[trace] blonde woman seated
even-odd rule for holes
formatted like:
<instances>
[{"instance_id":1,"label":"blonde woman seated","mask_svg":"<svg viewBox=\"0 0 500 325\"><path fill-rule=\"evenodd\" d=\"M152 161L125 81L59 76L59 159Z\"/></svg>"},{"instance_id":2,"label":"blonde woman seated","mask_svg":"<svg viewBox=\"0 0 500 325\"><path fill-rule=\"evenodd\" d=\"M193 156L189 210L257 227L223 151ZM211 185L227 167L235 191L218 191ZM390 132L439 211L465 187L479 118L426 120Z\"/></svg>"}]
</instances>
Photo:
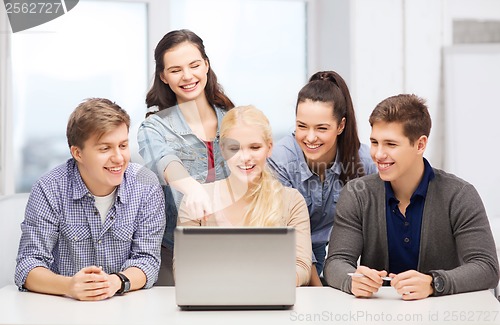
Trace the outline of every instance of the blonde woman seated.
<instances>
[{"instance_id":1,"label":"blonde woman seated","mask_svg":"<svg viewBox=\"0 0 500 325\"><path fill-rule=\"evenodd\" d=\"M312 254L309 217L307 207L303 197L296 189L285 187L273 176L266 164L266 159L270 156L273 143L271 128L268 120L262 112L253 106L244 106L231 109L223 118L220 130L220 139L222 153L228 164L231 174L225 179L202 185L212 200L214 214L206 216L202 219L194 219L190 217L184 201L180 204L178 219L178 226L214 226L235 227L246 226L269 227L280 227L287 226L294 227L296 232L296 286L307 285L310 279L312 260Z\"/></svg>"}]
</instances>

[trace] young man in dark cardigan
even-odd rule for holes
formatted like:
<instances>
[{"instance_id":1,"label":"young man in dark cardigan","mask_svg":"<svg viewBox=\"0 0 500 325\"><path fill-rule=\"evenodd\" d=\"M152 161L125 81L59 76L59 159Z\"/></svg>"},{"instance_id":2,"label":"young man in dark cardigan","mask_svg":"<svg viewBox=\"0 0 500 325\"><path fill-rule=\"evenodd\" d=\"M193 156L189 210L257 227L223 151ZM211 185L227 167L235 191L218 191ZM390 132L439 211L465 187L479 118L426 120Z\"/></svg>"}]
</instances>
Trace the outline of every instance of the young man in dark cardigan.
<instances>
[{"instance_id":1,"label":"young man in dark cardigan","mask_svg":"<svg viewBox=\"0 0 500 325\"><path fill-rule=\"evenodd\" d=\"M383 277L391 277L390 283L405 300L421 299L433 295L445 295L494 288L499 282L499 268L495 245L485 210L480 197L472 185L453 175L432 167L423 156L427 144L431 126L431 119L424 100L414 95L404 94L387 98L376 106L369 119L372 128L371 137L371 155L380 173L353 180L347 184L340 195L324 271L325 279L329 285L359 297L371 297L383 284Z\"/></svg>"}]
</instances>

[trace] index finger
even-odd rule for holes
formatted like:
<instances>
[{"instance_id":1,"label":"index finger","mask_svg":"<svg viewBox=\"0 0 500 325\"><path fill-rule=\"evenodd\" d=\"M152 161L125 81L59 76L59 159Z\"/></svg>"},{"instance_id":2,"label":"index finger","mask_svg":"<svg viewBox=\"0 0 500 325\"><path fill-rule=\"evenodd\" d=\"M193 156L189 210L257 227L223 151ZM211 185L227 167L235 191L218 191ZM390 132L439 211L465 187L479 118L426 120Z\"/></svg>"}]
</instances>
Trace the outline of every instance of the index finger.
<instances>
[{"instance_id":1,"label":"index finger","mask_svg":"<svg viewBox=\"0 0 500 325\"><path fill-rule=\"evenodd\" d=\"M402 272L398 274L394 274L393 279L391 282L392 287L393 286L396 286L399 282L410 278L412 277L413 271L412 273L411 270L409 271Z\"/></svg>"},{"instance_id":2,"label":"index finger","mask_svg":"<svg viewBox=\"0 0 500 325\"><path fill-rule=\"evenodd\" d=\"M100 273L102 272L102 268L94 265L86 267L85 267L81 269L82 272L87 274L88 273Z\"/></svg>"},{"instance_id":3,"label":"index finger","mask_svg":"<svg viewBox=\"0 0 500 325\"><path fill-rule=\"evenodd\" d=\"M381 272L364 266L359 266L356 271L356 273L359 273L364 275L366 277L357 278L362 282L367 283L366 280L371 280L377 284L382 285L383 281L381 277ZM361 280L365 280L366 281L363 281Z\"/></svg>"},{"instance_id":4,"label":"index finger","mask_svg":"<svg viewBox=\"0 0 500 325\"><path fill-rule=\"evenodd\" d=\"M103 273L87 273L89 274L85 274L83 277L84 282L104 282L108 280L107 278L107 274Z\"/></svg>"}]
</instances>

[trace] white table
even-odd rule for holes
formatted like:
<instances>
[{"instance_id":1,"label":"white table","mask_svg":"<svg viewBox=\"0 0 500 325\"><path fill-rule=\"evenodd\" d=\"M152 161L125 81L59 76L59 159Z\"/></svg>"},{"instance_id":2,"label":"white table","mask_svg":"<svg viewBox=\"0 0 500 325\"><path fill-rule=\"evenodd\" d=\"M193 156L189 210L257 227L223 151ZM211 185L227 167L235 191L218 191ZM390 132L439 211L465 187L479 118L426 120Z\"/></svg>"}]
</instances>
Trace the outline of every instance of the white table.
<instances>
[{"instance_id":1,"label":"white table","mask_svg":"<svg viewBox=\"0 0 500 325\"><path fill-rule=\"evenodd\" d=\"M123 296L116 296L108 300L96 302L83 302L63 297L24 292L19 292L13 284L0 289L0 324L145 324L149 325L158 324L166 325L179 324L229 324L233 325L248 324L256 325L301 324L437 324L500 324L500 304L489 291L484 291L441 297L432 297L417 301L403 301L392 287L383 287L375 297L368 299L359 299L332 288L298 288L296 305L289 310L237 311L182 311L175 305L175 287L158 287L129 293Z\"/></svg>"}]
</instances>

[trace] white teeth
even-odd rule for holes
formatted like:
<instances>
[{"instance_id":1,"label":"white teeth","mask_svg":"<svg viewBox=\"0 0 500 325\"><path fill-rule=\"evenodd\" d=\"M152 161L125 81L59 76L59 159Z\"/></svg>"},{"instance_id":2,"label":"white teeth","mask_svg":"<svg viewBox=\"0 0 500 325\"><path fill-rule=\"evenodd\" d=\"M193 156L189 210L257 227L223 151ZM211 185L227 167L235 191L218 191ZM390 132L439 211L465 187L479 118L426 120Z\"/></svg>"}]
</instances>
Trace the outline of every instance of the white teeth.
<instances>
[{"instance_id":1,"label":"white teeth","mask_svg":"<svg viewBox=\"0 0 500 325\"><path fill-rule=\"evenodd\" d=\"M112 168L108 168L108 170L110 170L112 172L118 172L123 168L119 167L116 167Z\"/></svg>"},{"instance_id":2,"label":"white teeth","mask_svg":"<svg viewBox=\"0 0 500 325\"><path fill-rule=\"evenodd\" d=\"M251 166L239 166L237 167L244 170L248 170L254 167L253 165Z\"/></svg>"},{"instance_id":3,"label":"white teeth","mask_svg":"<svg viewBox=\"0 0 500 325\"><path fill-rule=\"evenodd\" d=\"M382 168L386 168L390 167L391 164L385 163L386 164L379 163L379 166Z\"/></svg>"},{"instance_id":4,"label":"white teeth","mask_svg":"<svg viewBox=\"0 0 500 325\"><path fill-rule=\"evenodd\" d=\"M311 149L315 149L319 147L321 145L317 144L319 145L304 144L309 148Z\"/></svg>"},{"instance_id":5,"label":"white teeth","mask_svg":"<svg viewBox=\"0 0 500 325\"><path fill-rule=\"evenodd\" d=\"M181 86L183 89L191 89L195 87L196 85L196 83L192 83L192 84Z\"/></svg>"}]
</instances>

